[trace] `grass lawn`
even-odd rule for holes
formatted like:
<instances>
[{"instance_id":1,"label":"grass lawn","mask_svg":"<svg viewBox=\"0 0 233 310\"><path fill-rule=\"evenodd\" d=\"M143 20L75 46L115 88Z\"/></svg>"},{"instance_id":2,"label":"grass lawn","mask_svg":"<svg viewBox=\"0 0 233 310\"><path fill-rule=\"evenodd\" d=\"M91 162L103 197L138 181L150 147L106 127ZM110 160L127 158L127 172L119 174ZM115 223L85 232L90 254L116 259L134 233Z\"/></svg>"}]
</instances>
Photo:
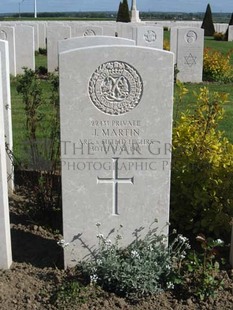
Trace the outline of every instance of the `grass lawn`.
<instances>
[{"instance_id":1,"label":"grass lawn","mask_svg":"<svg viewBox=\"0 0 233 310\"><path fill-rule=\"evenodd\" d=\"M220 92L229 93L229 101L225 106L225 117L221 122L219 128L224 131L229 140L233 143L233 84L206 83L194 84L188 83L184 86L190 91L185 97L185 99L181 106L179 106L179 112L187 110L193 110L195 107L196 98L195 100L194 92L198 93L200 88L204 86L207 86L211 92ZM12 109L13 130L14 148L14 153L16 158L25 163L27 156L27 154L25 150L28 146L25 127L26 119L21 95L18 94L16 90L16 79L14 78L11 83ZM51 106L49 105L50 91L49 83L45 80L41 80L44 96L44 105L40 107L40 112L42 117L39 123L40 136L41 138L48 137L48 133L46 129L49 125L51 121ZM233 42L224 42L216 41L211 38L205 38L205 45L219 50L225 54L229 49L233 48ZM37 68L41 66L47 67L47 58L43 55L38 55L36 58L36 66ZM174 105L174 119L177 111L176 99ZM177 90L175 86L175 99ZM167 35L168 31L164 33Z\"/></svg>"}]
</instances>

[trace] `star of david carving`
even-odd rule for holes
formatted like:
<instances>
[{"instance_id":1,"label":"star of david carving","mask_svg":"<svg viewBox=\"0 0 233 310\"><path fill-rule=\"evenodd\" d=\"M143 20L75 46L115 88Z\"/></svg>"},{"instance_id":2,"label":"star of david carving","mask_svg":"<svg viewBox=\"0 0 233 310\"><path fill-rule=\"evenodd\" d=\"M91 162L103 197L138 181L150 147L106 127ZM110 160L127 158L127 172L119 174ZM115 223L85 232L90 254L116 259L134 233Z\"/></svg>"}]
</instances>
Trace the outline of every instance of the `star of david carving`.
<instances>
[{"instance_id":1,"label":"star of david carving","mask_svg":"<svg viewBox=\"0 0 233 310\"><path fill-rule=\"evenodd\" d=\"M190 67L191 67L196 64L196 61L197 57L192 55L191 52L188 56L184 56L185 60L185 64L186 64Z\"/></svg>"}]
</instances>

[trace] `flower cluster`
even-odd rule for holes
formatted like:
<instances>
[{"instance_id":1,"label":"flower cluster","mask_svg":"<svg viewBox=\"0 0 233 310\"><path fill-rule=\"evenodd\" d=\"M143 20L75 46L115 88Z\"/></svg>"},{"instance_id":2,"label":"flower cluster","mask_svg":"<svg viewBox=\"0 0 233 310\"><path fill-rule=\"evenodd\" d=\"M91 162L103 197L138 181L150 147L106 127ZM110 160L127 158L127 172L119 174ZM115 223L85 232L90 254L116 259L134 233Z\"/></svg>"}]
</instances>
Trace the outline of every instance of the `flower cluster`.
<instances>
[{"instance_id":1,"label":"flower cluster","mask_svg":"<svg viewBox=\"0 0 233 310\"><path fill-rule=\"evenodd\" d=\"M106 289L131 299L137 298L158 292L164 289L174 289L175 282L181 262L186 256L186 250L190 248L187 238L181 235L177 236L170 245L167 245L168 241L166 236L157 231L158 227L153 228L152 225L158 226L154 220L147 233L143 234L141 229L140 233L145 238L139 237L139 232L136 228L134 233L135 239L125 248L120 247L119 241L122 237L117 230L113 242L103 235L99 232L100 224L96 225L98 228L98 246L92 258L82 263L81 267L85 275L89 278L92 285L96 284Z\"/></svg>"}]
</instances>

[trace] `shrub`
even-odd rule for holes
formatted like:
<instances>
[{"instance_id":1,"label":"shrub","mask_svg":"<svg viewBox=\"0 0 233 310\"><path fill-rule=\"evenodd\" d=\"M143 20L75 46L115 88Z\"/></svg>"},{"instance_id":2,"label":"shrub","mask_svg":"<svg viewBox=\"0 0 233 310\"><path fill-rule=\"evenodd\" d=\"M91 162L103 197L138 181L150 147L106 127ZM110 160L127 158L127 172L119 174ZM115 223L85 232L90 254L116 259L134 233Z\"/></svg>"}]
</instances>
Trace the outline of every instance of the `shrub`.
<instances>
[{"instance_id":1,"label":"shrub","mask_svg":"<svg viewBox=\"0 0 233 310\"><path fill-rule=\"evenodd\" d=\"M213 22L211 8L209 4L208 3L206 10L203 21L201 28L205 29L204 30L204 35L207 36L213 36L213 35L215 31L215 30Z\"/></svg>"},{"instance_id":2,"label":"shrub","mask_svg":"<svg viewBox=\"0 0 233 310\"><path fill-rule=\"evenodd\" d=\"M163 43L163 49L169 51L170 51L170 44L169 40L165 39Z\"/></svg>"},{"instance_id":3,"label":"shrub","mask_svg":"<svg viewBox=\"0 0 233 310\"><path fill-rule=\"evenodd\" d=\"M117 15L117 17L116 21L119 22L123 22L127 23L130 22L130 15L129 11L128 2L127 0L122 0L124 1L120 1L119 7Z\"/></svg>"},{"instance_id":4,"label":"shrub","mask_svg":"<svg viewBox=\"0 0 233 310\"><path fill-rule=\"evenodd\" d=\"M185 237L178 235L174 240L169 247L166 246L167 242L167 238L163 235L157 235L157 229L151 227L143 240L138 237L138 230L135 234L135 239L127 248L122 248L118 245L121 238L119 232L114 243L100 234L97 235L99 242L99 247L95 254L87 261L80 263L81 270L90 280L91 284L98 284L103 288L135 301L139 298L145 296L158 292L166 288L173 288L176 281L179 267L186 254L186 250L190 247Z\"/></svg>"},{"instance_id":5,"label":"shrub","mask_svg":"<svg viewBox=\"0 0 233 310\"><path fill-rule=\"evenodd\" d=\"M220 32L215 32L213 36L216 41L223 41L225 37L224 33Z\"/></svg>"},{"instance_id":6,"label":"shrub","mask_svg":"<svg viewBox=\"0 0 233 310\"><path fill-rule=\"evenodd\" d=\"M225 82L229 82L233 81L233 69L230 63L230 57L232 53L232 49L225 55L218 51L214 50L210 48L206 48L204 49L203 70L203 79L208 81Z\"/></svg>"},{"instance_id":7,"label":"shrub","mask_svg":"<svg viewBox=\"0 0 233 310\"><path fill-rule=\"evenodd\" d=\"M19 76L17 79L17 92L22 95L22 99L26 116L26 133L28 152L28 161L26 164L26 168L30 167L38 172L38 181L36 185L32 184L34 188L35 197L31 197L33 200L36 196L37 210L31 210L33 214L37 219L40 217L54 223L53 218L57 215L60 208L60 179L57 178L57 173L60 167L60 142L59 135L60 131L59 116L59 93L58 95L59 82L58 75L52 74L49 75L47 81L50 88L50 98L45 98L44 90L41 84L41 81L37 73L30 69L24 67L24 74ZM45 113L42 112L42 107L50 105L51 114L49 117L49 122L45 122ZM46 133L48 138L41 137L41 132Z\"/></svg>"},{"instance_id":8,"label":"shrub","mask_svg":"<svg viewBox=\"0 0 233 310\"><path fill-rule=\"evenodd\" d=\"M193 114L188 112L182 113L180 119L175 123L173 131L173 148L172 175L171 198L171 223L183 233L189 231L191 234L200 232L212 234L219 238L220 234L229 239L231 226L230 222L233 215L233 146L224 136L223 132L218 130L218 123L223 117L224 112L222 106L227 100L227 95L216 93L210 94L208 89L205 87L200 89L200 92L197 98L196 108Z\"/></svg>"}]
</instances>

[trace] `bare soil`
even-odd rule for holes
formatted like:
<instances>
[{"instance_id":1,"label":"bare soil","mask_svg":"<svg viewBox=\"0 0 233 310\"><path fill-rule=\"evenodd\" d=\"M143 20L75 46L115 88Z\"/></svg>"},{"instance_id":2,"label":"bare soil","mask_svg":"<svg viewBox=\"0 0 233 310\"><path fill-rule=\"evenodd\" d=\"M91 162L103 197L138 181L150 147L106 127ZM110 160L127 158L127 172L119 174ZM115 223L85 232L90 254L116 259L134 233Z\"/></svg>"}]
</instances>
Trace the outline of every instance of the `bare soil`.
<instances>
[{"instance_id":1,"label":"bare soil","mask_svg":"<svg viewBox=\"0 0 233 310\"><path fill-rule=\"evenodd\" d=\"M192 296L185 296L173 291L168 291L143 300L136 304L131 304L126 300L111 293L105 292L101 289L89 286L75 286L69 295L66 291L66 284L73 280L74 274L73 269L64 271L62 268L62 249L56 245L60 236L54 233L34 222L25 211L25 205L31 202L21 193L19 193L10 198L11 229L13 253L13 263L10 270L0 270L0 310L62 309L97 310L103 309L110 310L118 309L137 310L160 310L164 309L177 310L211 309L220 310L233 310L233 273L230 269L221 271L221 275L224 279L224 289L220 289L217 293L215 299L210 299L205 302L198 301Z\"/></svg>"}]
</instances>

